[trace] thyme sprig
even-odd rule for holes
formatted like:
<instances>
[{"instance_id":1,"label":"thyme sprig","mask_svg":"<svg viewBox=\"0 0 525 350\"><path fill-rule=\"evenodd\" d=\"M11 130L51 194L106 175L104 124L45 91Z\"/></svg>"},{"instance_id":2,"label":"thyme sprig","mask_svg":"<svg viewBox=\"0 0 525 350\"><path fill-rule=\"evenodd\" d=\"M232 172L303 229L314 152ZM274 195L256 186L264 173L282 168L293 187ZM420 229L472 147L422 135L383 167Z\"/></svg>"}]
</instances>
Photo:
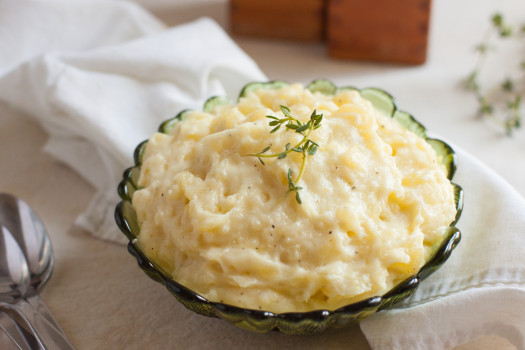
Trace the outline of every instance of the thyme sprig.
<instances>
[{"instance_id":1,"label":"thyme sprig","mask_svg":"<svg viewBox=\"0 0 525 350\"><path fill-rule=\"evenodd\" d=\"M476 65L465 81L465 88L474 92L479 104L478 115L491 119L501 125L505 130L506 134L510 136L514 130L520 127L522 118L523 110L521 107L522 97L525 93L525 80L523 76L519 78L513 77L506 77L498 84L487 89L483 89L481 85L480 78L481 73L486 63L488 55L496 49L493 43L493 37L495 36L500 39L520 39L525 38L525 24L519 27L510 25L506 23L502 14L496 12L491 19L491 25L482 42L475 47L478 54L478 60ZM522 60L520 64L522 75L525 73L525 60Z\"/></svg>"},{"instance_id":2,"label":"thyme sprig","mask_svg":"<svg viewBox=\"0 0 525 350\"><path fill-rule=\"evenodd\" d=\"M285 144L285 148L282 152L276 153L265 153L270 150L271 145L266 147L258 153L250 153L248 155L257 157L263 166L265 164L262 158L273 158L282 159L286 158L289 153L294 152L302 154L302 162L298 176L294 180L292 170L289 168L287 173L288 187L287 193L294 192L297 203L302 204L299 192L303 188L297 185L303 176L306 168L307 158L316 154L319 148L319 144L310 139L310 134L321 126L323 114L318 114L316 110L313 111L308 121L304 123L292 116L290 110L287 106L279 105L285 118L279 118L268 114L266 118L270 119L269 126L273 127L270 133L276 133L283 125L286 130L291 130L303 136L301 140L293 146L289 143Z\"/></svg>"}]
</instances>

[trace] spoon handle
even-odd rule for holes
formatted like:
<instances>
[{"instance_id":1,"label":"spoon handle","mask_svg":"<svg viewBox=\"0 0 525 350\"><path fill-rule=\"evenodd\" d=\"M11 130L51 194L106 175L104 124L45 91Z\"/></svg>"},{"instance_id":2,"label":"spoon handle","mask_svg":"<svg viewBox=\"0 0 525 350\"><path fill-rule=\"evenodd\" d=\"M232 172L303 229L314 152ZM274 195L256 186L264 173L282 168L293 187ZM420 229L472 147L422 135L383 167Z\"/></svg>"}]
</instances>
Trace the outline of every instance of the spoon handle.
<instances>
[{"instance_id":1,"label":"spoon handle","mask_svg":"<svg viewBox=\"0 0 525 350\"><path fill-rule=\"evenodd\" d=\"M28 322L30 327L34 330L34 335L42 344L45 349L50 349L73 350L75 349L66 336L35 308L24 299L20 299L17 303L13 305L17 312Z\"/></svg>"},{"instance_id":2,"label":"spoon handle","mask_svg":"<svg viewBox=\"0 0 525 350\"><path fill-rule=\"evenodd\" d=\"M35 294L24 297L28 304L29 304L38 312L50 322L57 330L63 334L65 334L58 323L53 315L41 298L39 294Z\"/></svg>"},{"instance_id":3,"label":"spoon handle","mask_svg":"<svg viewBox=\"0 0 525 350\"><path fill-rule=\"evenodd\" d=\"M31 330L27 330L23 325L25 322L17 313L12 310L4 309L6 310L0 311L0 327L4 332L17 347L18 349L23 350L31 350L40 349L40 344L33 335Z\"/></svg>"}]
</instances>

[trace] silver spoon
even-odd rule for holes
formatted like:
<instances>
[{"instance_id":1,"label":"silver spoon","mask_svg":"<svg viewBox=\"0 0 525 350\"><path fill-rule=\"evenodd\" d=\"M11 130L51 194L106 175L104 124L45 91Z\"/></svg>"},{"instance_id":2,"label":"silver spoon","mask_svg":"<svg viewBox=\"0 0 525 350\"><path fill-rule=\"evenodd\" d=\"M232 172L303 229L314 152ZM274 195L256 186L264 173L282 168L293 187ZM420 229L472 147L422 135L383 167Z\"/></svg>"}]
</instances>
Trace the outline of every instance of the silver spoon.
<instances>
[{"instance_id":1,"label":"silver spoon","mask_svg":"<svg viewBox=\"0 0 525 350\"><path fill-rule=\"evenodd\" d=\"M29 269L31 278L31 282L26 293L26 296L37 294L50 277L54 264L54 258L50 240L42 222L35 212L22 200L9 194L4 193L0 193L0 224L6 227L11 233L21 248L29 265Z\"/></svg>"},{"instance_id":2,"label":"silver spoon","mask_svg":"<svg viewBox=\"0 0 525 350\"><path fill-rule=\"evenodd\" d=\"M26 292L30 284L29 269L23 253L18 244L6 227L0 225L0 303L7 305L0 313L0 327L21 350L39 348L41 344L35 342L35 338L30 335L19 323L25 322L30 331L34 331L25 317L14 312L16 310L11 305L21 299Z\"/></svg>"},{"instance_id":3,"label":"silver spoon","mask_svg":"<svg viewBox=\"0 0 525 350\"><path fill-rule=\"evenodd\" d=\"M25 294L30 284L29 266L19 245L9 231L5 226L0 226L0 310L16 322L16 326L9 325L7 331L13 341L20 349L24 343L28 345L30 341L33 345L29 345L29 349L65 349L74 349L63 333L61 332L53 325L30 304L25 300ZM21 327L31 333L31 337L26 337ZM6 326L6 321L1 323Z\"/></svg>"},{"instance_id":4,"label":"silver spoon","mask_svg":"<svg viewBox=\"0 0 525 350\"><path fill-rule=\"evenodd\" d=\"M16 304L18 310L22 312L32 322L34 327L47 329L46 334L60 333L62 346L61 349L73 348L67 339L64 333L51 313L38 294L39 291L50 277L54 263L54 258L49 237L40 219L27 203L9 194L0 193L0 224L5 226L13 235L19 246L23 252L29 266L30 276L30 283L23 296Z\"/></svg>"},{"instance_id":5,"label":"silver spoon","mask_svg":"<svg viewBox=\"0 0 525 350\"><path fill-rule=\"evenodd\" d=\"M51 242L42 222L35 212L24 201L9 194L4 193L0 193L0 224L6 227L15 238L22 250L29 265L30 277L30 284L25 294L26 300L41 313L58 329L62 331L57 322L47 307L42 301L38 294L51 275L54 264L54 256L52 251Z\"/></svg>"}]
</instances>

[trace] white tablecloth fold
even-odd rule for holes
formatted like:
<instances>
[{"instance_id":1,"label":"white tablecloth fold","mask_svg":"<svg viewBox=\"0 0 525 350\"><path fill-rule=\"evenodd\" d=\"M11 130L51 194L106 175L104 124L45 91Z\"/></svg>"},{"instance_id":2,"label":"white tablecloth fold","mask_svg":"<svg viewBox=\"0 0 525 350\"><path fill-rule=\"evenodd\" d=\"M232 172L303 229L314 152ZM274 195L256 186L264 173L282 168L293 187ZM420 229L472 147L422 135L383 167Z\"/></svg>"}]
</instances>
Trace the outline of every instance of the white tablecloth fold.
<instances>
[{"instance_id":1,"label":"white tablecloth fold","mask_svg":"<svg viewBox=\"0 0 525 350\"><path fill-rule=\"evenodd\" d=\"M245 83L267 79L254 63L213 20L204 18L169 30L139 7L130 3L114 1L29 1L23 2L5 1L0 3L0 72L0 99L34 117L51 136L44 149L72 167L96 188L96 193L85 213L76 221L79 226L101 238L124 242L124 237L115 226L113 212L118 199L116 189L124 169L132 164L133 147L153 133L161 122L188 108L201 108L205 100L214 95L223 95L235 99ZM26 30L21 30L20 23L30 23Z\"/></svg>"},{"instance_id":2,"label":"white tablecloth fold","mask_svg":"<svg viewBox=\"0 0 525 350\"><path fill-rule=\"evenodd\" d=\"M132 153L135 146L154 132L160 123L185 108L200 108L207 98L214 95L225 95L235 99L244 83L266 79L255 63L243 53L215 22L205 19L169 29L136 5L118 1L0 0L0 99L34 118L50 134L45 150L73 168L95 187L97 193L77 224L101 238L117 241L125 241L113 221L113 210L118 199L116 189L123 170L132 164ZM525 317L522 311L525 304L525 200L498 176L458 148L459 168L455 181L465 189L465 210L458 225L464 237L451 258L441 269L422 284L414 296L394 310L382 312L363 322L360 326L374 349L445 349L491 333L505 337L521 349L525 348Z\"/></svg>"}]
</instances>

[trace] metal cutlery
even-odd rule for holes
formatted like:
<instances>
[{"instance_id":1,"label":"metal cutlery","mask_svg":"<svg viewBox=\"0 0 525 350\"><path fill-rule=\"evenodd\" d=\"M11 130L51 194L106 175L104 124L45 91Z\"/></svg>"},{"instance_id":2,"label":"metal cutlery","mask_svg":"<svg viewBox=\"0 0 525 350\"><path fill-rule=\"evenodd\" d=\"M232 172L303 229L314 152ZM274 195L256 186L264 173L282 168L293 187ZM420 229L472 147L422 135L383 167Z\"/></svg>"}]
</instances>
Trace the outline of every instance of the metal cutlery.
<instances>
[{"instance_id":1,"label":"metal cutlery","mask_svg":"<svg viewBox=\"0 0 525 350\"><path fill-rule=\"evenodd\" d=\"M38 294L51 275L54 263L54 258L49 237L41 221L34 211L24 201L8 194L0 193L0 223L4 240L10 244L9 252L4 252L6 257L16 250L13 245L13 240L22 256L23 261L18 263L25 272L24 263L28 270L27 281L23 280L18 288L9 291L10 298L0 298L0 309L12 318L20 320L19 324L25 324L24 329L34 334L40 344L40 348L49 349L74 349L55 319ZM0 260L0 271L7 282L5 270L5 261ZM19 273L23 275L23 271Z\"/></svg>"}]
</instances>

